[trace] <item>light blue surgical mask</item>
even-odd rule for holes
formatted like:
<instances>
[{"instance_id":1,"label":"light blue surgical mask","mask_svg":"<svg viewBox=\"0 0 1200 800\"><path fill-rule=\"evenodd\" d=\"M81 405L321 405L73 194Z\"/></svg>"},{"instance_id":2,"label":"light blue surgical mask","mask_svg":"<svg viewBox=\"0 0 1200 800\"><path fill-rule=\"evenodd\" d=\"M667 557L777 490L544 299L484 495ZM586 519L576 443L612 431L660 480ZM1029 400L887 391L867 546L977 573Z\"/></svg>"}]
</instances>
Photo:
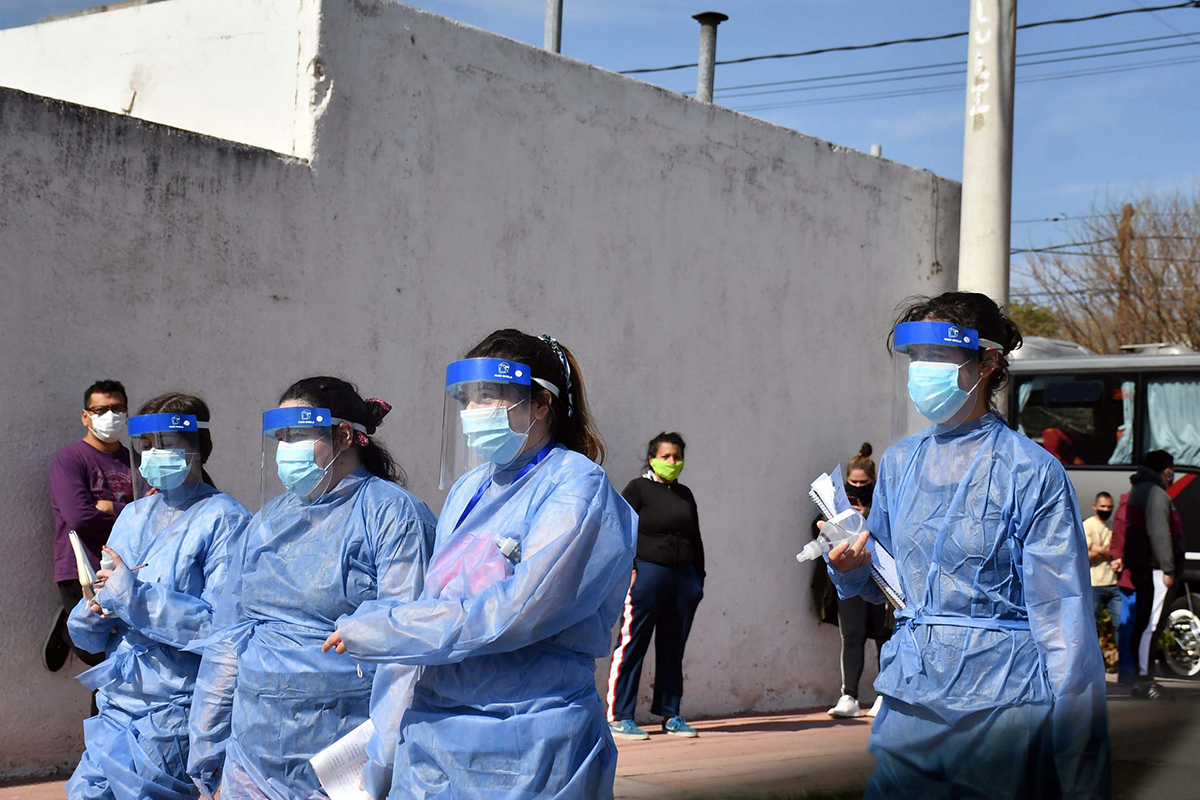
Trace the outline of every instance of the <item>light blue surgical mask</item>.
<instances>
[{"instance_id":1,"label":"light blue surgical mask","mask_svg":"<svg viewBox=\"0 0 1200 800\"><path fill-rule=\"evenodd\" d=\"M937 424L943 423L955 416L963 407L978 385L979 381L968 391L959 387L959 371L963 365L941 362L913 361L909 364L908 379L908 389L909 395L918 411L929 420Z\"/></svg>"},{"instance_id":2,"label":"light blue surgical mask","mask_svg":"<svg viewBox=\"0 0 1200 800\"><path fill-rule=\"evenodd\" d=\"M163 491L174 490L184 483L190 469L186 451L182 449L150 449L141 453L138 469L143 478L154 488Z\"/></svg>"},{"instance_id":3,"label":"light blue surgical mask","mask_svg":"<svg viewBox=\"0 0 1200 800\"><path fill-rule=\"evenodd\" d=\"M528 429L524 434L511 430L508 414L510 407L501 406L461 410L460 415L461 423L469 447L482 459L502 467L510 463L518 457L528 438ZM511 408L526 402L522 400Z\"/></svg>"},{"instance_id":4,"label":"light blue surgical mask","mask_svg":"<svg viewBox=\"0 0 1200 800\"><path fill-rule=\"evenodd\" d=\"M277 474L284 487L290 491L304 498L312 494L326 476L328 468L323 468L318 465L315 458L315 440L291 442L279 442L276 451Z\"/></svg>"}]
</instances>

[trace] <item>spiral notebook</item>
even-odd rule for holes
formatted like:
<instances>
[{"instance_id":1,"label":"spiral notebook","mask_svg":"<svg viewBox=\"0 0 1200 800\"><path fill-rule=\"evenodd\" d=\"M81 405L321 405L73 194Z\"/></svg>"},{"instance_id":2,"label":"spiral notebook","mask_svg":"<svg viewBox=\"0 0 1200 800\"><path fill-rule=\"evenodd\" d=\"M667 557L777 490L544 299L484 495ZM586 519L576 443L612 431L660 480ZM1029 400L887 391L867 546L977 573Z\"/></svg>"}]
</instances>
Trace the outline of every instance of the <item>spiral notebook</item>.
<instances>
[{"instance_id":1,"label":"spiral notebook","mask_svg":"<svg viewBox=\"0 0 1200 800\"><path fill-rule=\"evenodd\" d=\"M871 573L874 580L890 603L897 609L903 609L906 605L905 598L900 584L896 562L891 553L872 534L871 539L874 544L872 555Z\"/></svg>"}]
</instances>

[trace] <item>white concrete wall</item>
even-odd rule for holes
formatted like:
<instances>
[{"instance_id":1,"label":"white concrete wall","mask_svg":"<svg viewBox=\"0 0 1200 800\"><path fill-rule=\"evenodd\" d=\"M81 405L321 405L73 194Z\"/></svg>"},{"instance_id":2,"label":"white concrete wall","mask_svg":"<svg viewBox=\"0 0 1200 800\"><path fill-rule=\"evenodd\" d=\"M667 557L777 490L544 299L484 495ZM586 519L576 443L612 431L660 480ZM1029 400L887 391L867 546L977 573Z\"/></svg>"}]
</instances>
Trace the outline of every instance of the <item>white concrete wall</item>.
<instances>
[{"instance_id":1,"label":"white concrete wall","mask_svg":"<svg viewBox=\"0 0 1200 800\"><path fill-rule=\"evenodd\" d=\"M411 488L436 510L443 367L490 330L507 325L554 334L577 352L609 452L608 469L618 488L637 474L646 440L662 429L679 429L689 441L684 481L697 495L709 564L708 584L688 648L686 716L808 707L833 701L838 689L838 632L816 623L809 598L810 571L794 562L814 512L804 493L812 477L888 432L889 370L884 342L895 303L913 292L939 292L955 284L958 186L930 174L842 148L391 3L328 0L318 47L328 78L313 164L16 92L0 91L0 306L3 331L0 438L7 446L0 477L11 499L0 529L16 577L0 583L0 673L26 713L0 716L0 775L72 765L88 696L66 673L49 675L40 664L41 638L55 611L50 559L53 526L44 488L53 451L78 436L78 392L96 377L122 378L136 403L169 388L200 392L214 410L212 473L220 485L253 506L258 487L259 416L294 379L324 371L344 376L396 406L380 433L412 476Z\"/></svg>"},{"instance_id":2,"label":"white concrete wall","mask_svg":"<svg viewBox=\"0 0 1200 800\"><path fill-rule=\"evenodd\" d=\"M247 144L306 159L312 155L314 64L320 0L173 0L0 31L0 85Z\"/></svg>"}]
</instances>

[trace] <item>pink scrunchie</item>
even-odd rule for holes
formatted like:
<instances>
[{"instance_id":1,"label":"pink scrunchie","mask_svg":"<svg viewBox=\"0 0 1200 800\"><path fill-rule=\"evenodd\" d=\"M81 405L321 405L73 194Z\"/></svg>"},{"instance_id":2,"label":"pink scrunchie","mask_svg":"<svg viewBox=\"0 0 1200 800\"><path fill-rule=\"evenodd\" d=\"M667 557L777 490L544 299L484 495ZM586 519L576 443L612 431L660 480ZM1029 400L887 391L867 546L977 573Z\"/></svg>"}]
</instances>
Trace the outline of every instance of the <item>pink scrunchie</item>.
<instances>
[{"instance_id":1,"label":"pink scrunchie","mask_svg":"<svg viewBox=\"0 0 1200 800\"><path fill-rule=\"evenodd\" d=\"M384 400L377 398L368 398L363 401L375 410L377 419L376 425L378 425L383 419L392 410L392 406Z\"/></svg>"},{"instance_id":2,"label":"pink scrunchie","mask_svg":"<svg viewBox=\"0 0 1200 800\"><path fill-rule=\"evenodd\" d=\"M377 398L365 398L364 403L372 409L376 420L375 423L369 426L369 432L373 434L379 424L388 413L392 410L392 406L384 400ZM367 433L357 432L356 440L358 445L364 447L368 446L369 442Z\"/></svg>"}]
</instances>

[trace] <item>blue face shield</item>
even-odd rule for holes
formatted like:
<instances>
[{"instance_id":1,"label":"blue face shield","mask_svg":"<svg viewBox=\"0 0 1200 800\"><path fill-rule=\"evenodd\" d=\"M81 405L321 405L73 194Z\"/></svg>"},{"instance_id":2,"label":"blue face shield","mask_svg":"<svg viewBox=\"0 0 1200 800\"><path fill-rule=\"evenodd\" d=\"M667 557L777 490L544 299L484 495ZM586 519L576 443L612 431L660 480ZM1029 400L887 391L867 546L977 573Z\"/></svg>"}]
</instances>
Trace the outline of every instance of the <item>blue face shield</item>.
<instances>
[{"instance_id":1,"label":"blue face shield","mask_svg":"<svg viewBox=\"0 0 1200 800\"><path fill-rule=\"evenodd\" d=\"M173 502L186 499L200 484L199 469L193 477L193 469L200 461L200 431L208 429L208 423L188 414L157 413L130 417L128 423L133 461L134 496L139 499L154 490L168 494Z\"/></svg>"},{"instance_id":2,"label":"blue face shield","mask_svg":"<svg viewBox=\"0 0 1200 800\"><path fill-rule=\"evenodd\" d=\"M365 434L364 425L336 417L327 408L302 406L285 406L263 412L263 435L261 501L263 508L273 499L287 493L293 494L305 502L315 502L333 489L331 468L344 448L335 447L335 432L341 425L349 425L352 430Z\"/></svg>"},{"instance_id":3,"label":"blue face shield","mask_svg":"<svg viewBox=\"0 0 1200 800\"><path fill-rule=\"evenodd\" d=\"M490 358L471 358L453 362L447 367L443 417L443 435L440 486L447 489L467 472L477 468L502 469L513 463L526 447L536 419L533 411L537 392L559 398L559 387L532 374L529 366L519 362Z\"/></svg>"},{"instance_id":4,"label":"blue face shield","mask_svg":"<svg viewBox=\"0 0 1200 800\"><path fill-rule=\"evenodd\" d=\"M902 375L907 385L907 392L912 404L922 417L936 424L952 422L972 400L982 381L982 373L969 389L960 387L960 374L963 368L973 364L977 370L983 349L1003 349L994 342L979 339L977 331L946 322L920 321L897 324L894 332L894 352L910 356L908 362L896 359L897 394ZM898 408L893 423L893 437L899 438L915 429L906 420L907 415Z\"/></svg>"}]
</instances>

